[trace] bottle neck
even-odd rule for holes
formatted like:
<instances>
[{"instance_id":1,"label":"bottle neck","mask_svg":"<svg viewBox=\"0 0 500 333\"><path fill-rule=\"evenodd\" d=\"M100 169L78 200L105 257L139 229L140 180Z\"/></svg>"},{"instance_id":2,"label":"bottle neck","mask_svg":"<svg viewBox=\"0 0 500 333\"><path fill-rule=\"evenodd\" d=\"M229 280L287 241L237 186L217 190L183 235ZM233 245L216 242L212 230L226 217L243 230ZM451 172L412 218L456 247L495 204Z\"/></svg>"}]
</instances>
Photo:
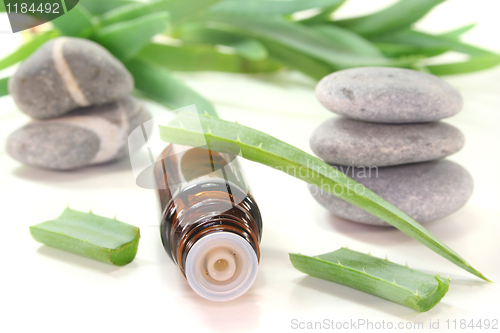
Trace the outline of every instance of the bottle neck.
<instances>
[{"instance_id":1,"label":"bottle neck","mask_svg":"<svg viewBox=\"0 0 500 333\"><path fill-rule=\"evenodd\" d=\"M227 201L215 199L205 200L199 204L187 208L179 207L172 207L166 210L169 215L165 220L175 220L178 222L171 225L171 229L165 231L170 233L171 245L171 254L172 258L178 265L185 276L185 270L186 260L192 248L204 237L208 235L220 233L230 233L236 235L249 244L255 253L258 262L260 259L260 250L259 245L261 233L261 228L250 213L246 208L251 203L251 198L247 197L237 205L235 204L228 206ZM174 198L170 206L175 205ZM221 211L220 207L225 207Z\"/></svg>"}]
</instances>

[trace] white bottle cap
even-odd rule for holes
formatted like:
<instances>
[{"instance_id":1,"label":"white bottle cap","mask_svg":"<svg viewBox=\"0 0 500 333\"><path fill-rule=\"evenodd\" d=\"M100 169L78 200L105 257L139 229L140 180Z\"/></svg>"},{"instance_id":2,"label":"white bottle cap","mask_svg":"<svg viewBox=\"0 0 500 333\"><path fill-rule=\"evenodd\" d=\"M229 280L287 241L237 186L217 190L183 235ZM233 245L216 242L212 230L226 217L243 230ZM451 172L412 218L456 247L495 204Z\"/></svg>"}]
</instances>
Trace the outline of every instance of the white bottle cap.
<instances>
[{"instance_id":1,"label":"white bottle cap","mask_svg":"<svg viewBox=\"0 0 500 333\"><path fill-rule=\"evenodd\" d=\"M190 250L187 256L185 268L186 277L188 282L194 291L204 298L213 301L223 302L233 300L244 294L253 284L256 278L258 269L258 260L255 251L249 243L242 237L230 232L215 232L202 237L193 246Z\"/></svg>"}]
</instances>

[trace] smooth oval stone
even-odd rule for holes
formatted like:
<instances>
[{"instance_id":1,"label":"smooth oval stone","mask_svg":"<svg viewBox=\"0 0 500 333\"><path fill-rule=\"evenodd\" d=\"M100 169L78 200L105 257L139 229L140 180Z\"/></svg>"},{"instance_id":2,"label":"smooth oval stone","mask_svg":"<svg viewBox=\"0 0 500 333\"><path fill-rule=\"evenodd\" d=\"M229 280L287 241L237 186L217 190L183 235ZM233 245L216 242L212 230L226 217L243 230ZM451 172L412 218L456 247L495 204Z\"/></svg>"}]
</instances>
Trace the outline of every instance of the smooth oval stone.
<instances>
[{"instance_id":1,"label":"smooth oval stone","mask_svg":"<svg viewBox=\"0 0 500 333\"><path fill-rule=\"evenodd\" d=\"M149 113L140 102L130 97L127 97L118 101L98 106L77 109L61 117L47 120L35 120L11 134L7 140L7 152L15 159L25 164L37 167L56 170L68 170L90 165L104 163L124 157L128 155L127 143L128 135L137 127L151 118Z\"/></svg>"},{"instance_id":2,"label":"smooth oval stone","mask_svg":"<svg viewBox=\"0 0 500 333\"><path fill-rule=\"evenodd\" d=\"M411 124L376 124L338 117L334 117L321 124L314 132L310 139L310 145L315 154L330 164L361 166L387 166L435 160L452 154L460 150L465 142L465 138L461 131L446 123L438 122Z\"/></svg>"},{"instance_id":3,"label":"smooth oval stone","mask_svg":"<svg viewBox=\"0 0 500 333\"><path fill-rule=\"evenodd\" d=\"M445 81L433 75L408 69L377 67L366 67L349 69L336 72L324 77L318 84L316 88L316 95L319 102L329 110L336 113L350 118L372 122L383 123L404 123L427 122L435 121L455 115L462 109L463 101L459 92Z\"/></svg>"},{"instance_id":4,"label":"smooth oval stone","mask_svg":"<svg viewBox=\"0 0 500 333\"><path fill-rule=\"evenodd\" d=\"M77 108L108 103L126 96L131 92L134 86L133 78L121 62L100 45L92 41L76 38L62 37L51 40L41 47L23 63L9 81L9 91L19 109L31 117L39 119L45 119L59 116Z\"/></svg>"},{"instance_id":5,"label":"smooth oval stone","mask_svg":"<svg viewBox=\"0 0 500 333\"><path fill-rule=\"evenodd\" d=\"M472 194L474 185L471 175L461 166L448 160L440 160L427 162L380 168L369 168L339 167L339 176L346 174L355 181L365 186L398 208L417 221L423 223L440 219L445 217L456 211L466 203ZM326 192L326 186L322 190L317 187L309 185L309 189L314 198L334 215L353 221L371 225L390 226L388 223L345 201ZM332 189L339 193L343 190L339 187ZM362 189L358 186L355 191L362 194Z\"/></svg>"}]
</instances>

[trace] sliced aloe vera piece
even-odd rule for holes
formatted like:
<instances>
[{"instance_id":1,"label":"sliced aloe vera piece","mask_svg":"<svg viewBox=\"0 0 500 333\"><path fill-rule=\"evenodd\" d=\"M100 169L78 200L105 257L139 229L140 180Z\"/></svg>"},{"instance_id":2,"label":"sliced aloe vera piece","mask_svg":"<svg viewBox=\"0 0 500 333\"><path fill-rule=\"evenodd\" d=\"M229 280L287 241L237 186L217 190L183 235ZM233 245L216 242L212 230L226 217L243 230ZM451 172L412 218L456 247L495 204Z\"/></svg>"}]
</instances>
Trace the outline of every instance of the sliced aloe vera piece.
<instances>
[{"instance_id":1,"label":"sliced aloe vera piece","mask_svg":"<svg viewBox=\"0 0 500 333\"><path fill-rule=\"evenodd\" d=\"M432 275L404 266L379 258L345 248L342 248L336 251L313 257L297 254L290 254L290 259L294 267L300 271L312 276L344 285L409 307L421 312L428 311L438 303L444 297L448 290L450 282L450 278L445 278L438 274Z\"/></svg>"},{"instance_id":2,"label":"sliced aloe vera piece","mask_svg":"<svg viewBox=\"0 0 500 333\"><path fill-rule=\"evenodd\" d=\"M103 217L91 213L84 213L67 208L57 219L49 221L30 227L31 234L35 240L46 245L90 258L119 266L125 265L131 262L136 256L140 234L139 228L116 220Z\"/></svg>"},{"instance_id":3,"label":"sliced aloe vera piece","mask_svg":"<svg viewBox=\"0 0 500 333\"><path fill-rule=\"evenodd\" d=\"M484 280L490 281L473 267L457 253L442 242L421 225L403 212L367 188L341 173L336 169L316 157L260 131L234 123L211 117L190 112L180 112L170 123L160 127L160 136L163 141L192 146L200 146L200 142L210 146L212 150L227 152L227 145L239 147L240 152L242 157L268 166L321 188L338 197L350 203L363 209L387 222L463 269Z\"/></svg>"}]
</instances>

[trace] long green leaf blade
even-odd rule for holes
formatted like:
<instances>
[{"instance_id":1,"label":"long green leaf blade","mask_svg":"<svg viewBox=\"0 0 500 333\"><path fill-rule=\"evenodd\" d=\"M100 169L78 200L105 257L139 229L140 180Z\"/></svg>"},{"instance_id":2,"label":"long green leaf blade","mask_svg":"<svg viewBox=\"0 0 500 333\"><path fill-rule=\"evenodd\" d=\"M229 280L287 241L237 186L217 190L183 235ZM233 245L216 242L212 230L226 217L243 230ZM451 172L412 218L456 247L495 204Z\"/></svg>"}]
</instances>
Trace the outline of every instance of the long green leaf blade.
<instances>
[{"instance_id":1,"label":"long green leaf blade","mask_svg":"<svg viewBox=\"0 0 500 333\"><path fill-rule=\"evenodd\" d=\"M104 262L120 266L130 263L136 256L140 234L139 228L116 220L95 215L91 213L84 213L67 208L57 219L49 221L30 227L31 234L35 240L46 245Z\"/></svg>"},{"instance_id":2,"label":"long green leaf blade","mask_svg":"<svg viewBox=\"0 0 500 333\"><path fill-rule=\"evenodd\" d=\"M222 0L170 0L168 6L167 11L171 14L172 22L174 25L191 20L198 17L202 15L211 7Z\"/></svg>"},{"instance_id":3,"label":"long green leaf blade","mask_svg":"<svg viewBox=\"0 0 500 333\"><path fill-rule=\"evenodd\" d=\"M179 32L179 38L185 42L190 43L199 43L215 45L222 45L230 47L234 49L236 53L250 60L256 61L266 59L268 55L267 49L262 44L262 43L255 39L229 32L217 29L209 28L197 24L184 26Z\"/></svg>"},{"instance_id":4,"label":"long green leaf blade","mask_svg":"<svg viewBox=\"0 0 500 333\"><path fill-rule=\"evenodd\" d=\"M208 101L172 75L169 71L162 68L137 59L133 59L125 63L126 67L130 71L134 78L136 88L147 97L168 107L174 109L183 107L187 105L195 104L197 108L200 112L205 112L217 118L217 113L212 105Z\"/></svg>"},{"instance_id":5,"label":"long green leaf blade","mask_svg":"<svg viewBox=\"0 0 500 333\"><path fill-rule=\"evenodd\" d=\"M421 18L435 6L446 0L401 0L393 5L376 13L365 16L342 20L333 21L334 23L364 36L372 36L402 29L410 26Z\"/></svg>"},{"instance_id":6,"label":"long green leaf blade","mask_svg":"<svg viewBox=\"0 0 500 333\"><path fill-rule=\"evenodd\" d=\"M9 78L4 78L0 79L0 97L4 96L9 95L8 84L8 82Z\"/></svg>"},{"instance_id":7,"label":"long green leaf blade","mask_svg":"<svg viewBox=\"0 0 500 333\"><path fill-rule=\"evenodd\" d=\"M313 25L322 24L331 21L330 18L333 13L341 6L345 3L346 0L341 0L338 4L328 7L324 8L317 14L302 20L298 21L299 23L307 25Z\"/></svg>"},{"instance_id":8,"label":"long green leaf blade","mask_svg":"<svg viewBox=\"0 0 500 333\"><path fill-rule=\"evenodd\" d=\"M321 25L315 25L311 27L338 45L338 47L346 52L357 54L363 54L369 56L382 57L383 55L380 50L371 43L371 42L357 34L347 29L329 24L323 24Z\"/></svg>"},{"instance_id":9,"label":"long green leaf blade","mask_svg":"<svg viewBox=\"0 0 500 333\"><path fill-rule=\"evenodd\" d=\"M162 140L173 143L189 145L195 145L203 140L214 147L219 147L221 142L237 145L241 150L242 157L272 167L304 181L319 187L327 188L328 192L343 199L348 202L361 208L387 222L442 256L469 272L483 279L488 280L479 272L468 264L464 259L434 236L420 224L367 188L362 187L364 192L360 194L354 188L360 185L321 160L302 151L267 134L241 125L214 118L207 115L197 115L193 113L180 113L169 125L159 127ZM340 194L335 190L335 186L341 186L342 190Z\"/></svg>"},{"instance_id":10,"label":"long green leaf blade","mask_svg":"<svg viewBox=\"0 0 500 333\"><path fill-rule=\"evenodd\" d=\"M269 60L255 61L251 61L236 54L219 53L214 47L203 45L188 45L180 47L175 46L151 43L142 49L138 54L136 58L164 68L169 70L178 71L216 71L240 73L252 73L273 72L282 67L280 65Z\"/></svg>"},{"instance_id":11,"label":"long green leaf blade","mask_svg":"<svg viewBox=\"0 0 500 333\"><path fill-rule=\"evenodd\" d=\"M17 63L26 59L47 41L56 37L59 36L59 32L51 30L53 31L47 31L43 33L32 38L32 39L25 43L15 51L0 61L0 70L7 68Z\"/></svg>"},{"instance_id":12,"label":"long green leaf blade","mask_svg":"<svg viewBox=\"0 0 500 333\"><path fill-rule=\"evenodd\" d=\"M338 7L345 0L288 0L284 1L280 0L247 0L243 1L239 0L226 0L213 7L210 11L213 12L236 14L263 15L278 15L291 14L296 12L314 8Z\"/></svg>"},{"instance_id":13,"label":"long green leaf blade","mask_svg":"<svg viewBox=\"0 0 500 333\"><path fill-rule=\"evenodd\" d=\"M170 15L166 12L150 14L136 19L110 25L98 31L96 35L96 41L103 45L112 53L121 60L126 60L131 58L139 52L145 45L149 44L151 39L157 34L163 32L167 29Z\"/></svg>"},{"instance_id":14,"label":"long green leaf blade","mask_svg":"<svg viewBox=\"0 0 500 333\"><path fill-rule=\"evenodd\" d=\"M335 70L332 67L321 61L307 56L295 50L286 47L272 41L262 40L263 43L270 53L270 58L288 67L288 68L297 70L318 81Z\"/></svg>"},{"instance_id":15,"label":"long green leaf blade","mask_svg":"<svg viewBox=\"0 0 500 333\"><path fill-rule=\"evenodd\" d=\"M442 37L454 40L457 40L464 34L476 27L477 23L472 23L467 25L466 25L453 30L447 32L440 35Z\"/></svg>"},{"instance_id":16,"label":"long green leaf blade","mask_svg":"<svg viewBox=\"0 0 500 333\"><path fill-rule=\"evenodd\" d=\"M82 4L88 11L94 15L101 15L109 11L119 7L124 6L131 4L139 2L135 0L80 0L80 4Z\"/></svg>"},{"instance_id":17,"label":"long green leaf blade","mask_svg":"<svg viewBox=\"0 0 500 333\"><path fill-rule=\"evenodd\" d=\"M448 64L434 65L426 66L430 73L437 75L449 75L469 73L492 68L500 65L500 55L486 55L480 56L473 57L467 61L463 62L453 63Z\"/></svg>"},{"instance_id":18,"label":"long green leaf blade","mask_svg":"<svg viewBox=\"0 0 500 333\"><path fill-rule=\"evenodd\" d=\"M472 55L494 55L494 53L484 49L463 43L459 41L437 35L433 35L422 32L410 30L406 30L398 32L382 35L371 38L372 41L383 43L396 43L409 45L413 45L426 48L447 48L453 51L459 52Z\"/></svg>"},{"instance_id":19,"label":"long green leaf blade","mask_svg":"<svg viewBox=\"0 0 500 333\"><path fill-rule=\"evenodd\" d=\"M207 20L222 24L229 25L238 32L249 35L262 41L267 41L281 45L328 64L335 70L364 66L408 66L411 60L406 60L402 63L380 56L369 56L350 53L346 52L335 43L315 30L303 25L292 23L280 18L269 19L238 15L211 14Z\"/></svg>"},{"instance_id":20,"label":"long green leaf blade","mask_svg":"<svg viewBox=\"0 0 500 333\"><path fill-rule=\"evenodd\" d=\"M103 26L139 18L143 16L158 12L168 11L170 0L157 0L150 2L138 2L129 4L124 6L118 7L105 13L101 18L100 21Z\"/></svg>"},{"instance_id":21,"label":"long green leaf blade","mask_svg":"<svg viewBox=\"0 0 500 333\"><path fill-rule=\"evenodd\" d=\"M313 257L306 256L299 254L290 254L290 259L294 267L300 271L315 277L341 284L409 307L421 312L428 311L438 303L444 297L448 290L450 282L450 278L445 278L437 274L435 276L412 269L407 266L398 265L385 259L377 258L370 255L350 250L346 248L342 248L336 251Z\"/></svg>"},{"instance_id":22,"label":"long green leaf blade","mask_svg":"<svg viewBox=\"0 0 500 333\"><path fill-rule=\"evenodd\" d=\"M74 37L80 37L85 38L90 36L94 31L97 24L96 19L92 15L85 7L79 4L72 9L72 10L65 14L51 21L54 26L64 35Z\"/></svg>"},{"instance_id":23,"label":"long green leaf blade","mask_svg":"<svg viewBox=\"0 0 500 333\"><path fill-rule=\"evenodd\" d=\"M385 55L389 57L397 57L421 55L421 56L430 57L436 56L452 50L448 47L426 46L413 45L403 44L379 43L373 44Z\"/></svg>"}]
</instances>

